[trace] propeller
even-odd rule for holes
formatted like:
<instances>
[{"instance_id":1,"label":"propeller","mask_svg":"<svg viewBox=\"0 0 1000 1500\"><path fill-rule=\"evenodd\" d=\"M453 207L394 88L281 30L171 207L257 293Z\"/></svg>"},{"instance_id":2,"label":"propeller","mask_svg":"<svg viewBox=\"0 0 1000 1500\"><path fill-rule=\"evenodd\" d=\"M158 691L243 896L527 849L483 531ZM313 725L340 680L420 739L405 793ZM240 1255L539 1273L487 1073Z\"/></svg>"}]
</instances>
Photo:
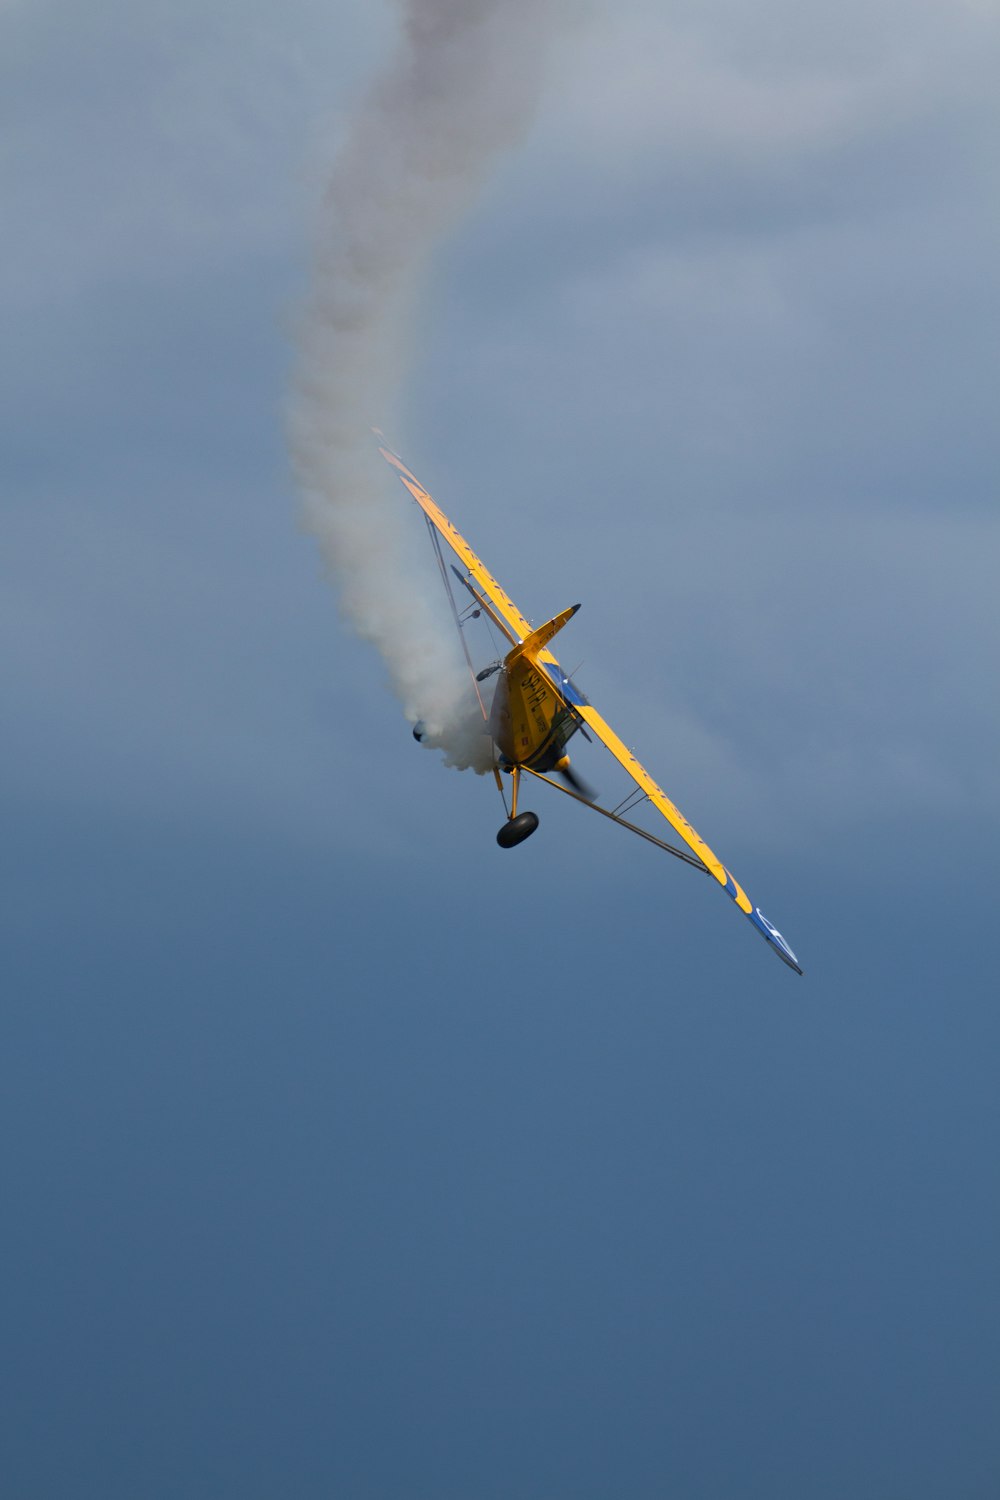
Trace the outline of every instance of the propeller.
<instances>
[{"instance_id":1,"label":"propeller","mask_svg":"<svg viewBox=\"0 0 1000 1500\"><path fill-rule=\"evenodd\" d=\"M574 792L588 802L596 802L597 792L572 768L568 756L564 756L560 762L554 769L567 783Z\"/></svg>"}]
</instances>

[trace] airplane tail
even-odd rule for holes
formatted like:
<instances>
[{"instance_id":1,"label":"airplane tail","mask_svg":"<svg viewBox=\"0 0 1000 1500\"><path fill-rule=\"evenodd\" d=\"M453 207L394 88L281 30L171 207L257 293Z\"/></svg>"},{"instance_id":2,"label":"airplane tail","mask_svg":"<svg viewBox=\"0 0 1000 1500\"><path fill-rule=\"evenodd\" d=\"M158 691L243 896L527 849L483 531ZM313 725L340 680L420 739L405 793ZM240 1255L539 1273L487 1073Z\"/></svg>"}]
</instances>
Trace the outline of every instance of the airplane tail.
<instances>
[{"instance_id":1,"label":"airplane tail","mask_svg":"<svg viewBox=\"0 0 1000 1500\"><path fill-rule=\"evenodd\" d=\"M511 650L505 660L504 666L509 668L522 656L532 656L546 646L551 640L575 614L580 609L580 604L576 604L558 614L533 632Z\"/></svg>"}]
</instances>

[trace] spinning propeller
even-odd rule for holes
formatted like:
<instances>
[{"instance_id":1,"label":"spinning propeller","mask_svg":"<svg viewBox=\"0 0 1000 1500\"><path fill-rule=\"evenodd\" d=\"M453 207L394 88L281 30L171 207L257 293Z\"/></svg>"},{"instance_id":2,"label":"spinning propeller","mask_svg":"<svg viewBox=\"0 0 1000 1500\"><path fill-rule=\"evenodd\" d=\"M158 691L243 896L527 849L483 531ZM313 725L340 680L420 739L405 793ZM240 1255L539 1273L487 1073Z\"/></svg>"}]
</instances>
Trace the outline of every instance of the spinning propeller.
<instances>
[{"instance_id":1,"label":"spinning propeller","mask_svg":"<svg viewBox=\"0 0 1000 1500\"><path fill-rule=\"evenodd\" d=\"M598 792L575 771L571 765L567 755L553 768L576 794L588 802L596 802Z\"/></svg>"}]
</instances>

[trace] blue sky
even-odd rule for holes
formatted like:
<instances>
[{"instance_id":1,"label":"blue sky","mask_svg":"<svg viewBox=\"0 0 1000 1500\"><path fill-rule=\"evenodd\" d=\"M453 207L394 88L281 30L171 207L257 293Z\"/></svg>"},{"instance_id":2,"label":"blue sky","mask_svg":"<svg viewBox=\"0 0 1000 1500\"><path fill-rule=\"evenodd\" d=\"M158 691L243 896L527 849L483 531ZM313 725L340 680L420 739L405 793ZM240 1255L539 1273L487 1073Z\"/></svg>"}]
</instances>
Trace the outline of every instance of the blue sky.
<instances>
[{"instance_id":1,"label":"blue sky","mask_svg":"<svg viewBox=\"0 0 1000 1500\"><path fill-rule=\"evenodd\" d=\"M0 7L4 123L2 672L4 765L2 1082L5 1488L20 1497L564 1497L993 1500L1000 1480L995 918L989 852L997 837L997 243L995 6L986 3L762 4L595 4L554 18L538 112L427 268L402 389L378 421L528 615L539 621L580 598L560 658L800 953L805 979L788 973L708 884L554 796L538 797L539 834L510 854L493 843L502 812L491 786L416 748L375 653L349 631L300 515L283 430L319 197L355 110L394 46L391 6L60 3Z\"/></svg>"}]
</instances>

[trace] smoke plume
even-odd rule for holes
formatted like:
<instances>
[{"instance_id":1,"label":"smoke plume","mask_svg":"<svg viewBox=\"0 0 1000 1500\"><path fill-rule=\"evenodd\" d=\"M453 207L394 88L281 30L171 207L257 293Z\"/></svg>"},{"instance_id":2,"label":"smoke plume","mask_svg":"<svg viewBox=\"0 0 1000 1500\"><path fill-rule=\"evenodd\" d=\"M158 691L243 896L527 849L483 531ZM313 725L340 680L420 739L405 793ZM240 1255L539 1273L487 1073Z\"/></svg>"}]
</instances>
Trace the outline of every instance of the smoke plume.
<instances>
[{"instance_id":1,"label":"smoke plume","mask_svg":"<svg viewBox=\"0 0 1000 1500\"><path fill-rule=\"evenodd\" d=\"M544 21L551 7L540 0L402 0L399 44L394 59L363 101L336 161L324 202L312 286L299 323L297 368L288 422L292 461L304 496L306 524L314 532L339 590L343 611L360 635L377 646L407 717L425 723L425 741L442 748L450 764L488 770L491 752L451 623L430 606L437 570L409 561L403 492L375 453L370 426L390 426L392 401L407 368L409 324L424 270L435 245L472 201L498 153L516 141L530 120L540 75Z\"/></svg>"}]
</instances>

